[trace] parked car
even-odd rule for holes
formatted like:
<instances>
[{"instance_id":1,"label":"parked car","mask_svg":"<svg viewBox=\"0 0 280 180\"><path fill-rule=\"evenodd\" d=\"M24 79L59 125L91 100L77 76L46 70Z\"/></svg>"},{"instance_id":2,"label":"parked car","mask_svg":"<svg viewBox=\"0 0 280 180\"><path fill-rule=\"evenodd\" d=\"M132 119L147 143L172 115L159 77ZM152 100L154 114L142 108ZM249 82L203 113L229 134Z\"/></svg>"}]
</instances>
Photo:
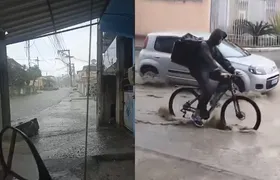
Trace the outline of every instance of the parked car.
<instances>
[{"instance_id":1,"label":"parked car","mask_svg":"<svg viewBox=\"0 0 280 180\"><path fill-rule=\"evenodd\" d=\"M209 38L210 33L174 32L159 32L148 34L144 42L144 46L139 55L139 61L138 72L142 78L149 76L158 78L160 81L178 84L191 85L197 85L196 81L190 74L188 68L182 66L171 62L171 54L174 42L184 35L190 33L205 40ZM224 55L241 74L240 81L237 85L241 92L254 91L263 92L267 92L275 88L279 80L279 71L274 61L259 55L252 54L237 45L226 40L224 40L218 47L219 51Z\"/></svg>"}]
</instances>

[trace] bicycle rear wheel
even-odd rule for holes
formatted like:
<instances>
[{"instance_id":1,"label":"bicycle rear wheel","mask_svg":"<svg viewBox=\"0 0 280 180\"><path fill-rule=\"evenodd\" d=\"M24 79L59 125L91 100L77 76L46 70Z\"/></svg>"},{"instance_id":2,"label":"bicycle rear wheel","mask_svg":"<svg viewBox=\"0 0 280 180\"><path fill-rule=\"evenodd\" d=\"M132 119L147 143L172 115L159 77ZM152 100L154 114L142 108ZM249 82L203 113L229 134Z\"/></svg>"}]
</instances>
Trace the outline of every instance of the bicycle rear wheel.
<instances>
[{"instance_id":1,"label":"bicycle rear wheel","mask_svg":"<svg viewBox=\"0 0 280 180\"><path fill-rule=\"evenodd\" d=\"M226 100L221 109L221 121L227 123L227 126L228 125L239 125L240 122L245 122L246 125L249 120L245 121L246 115L255 115L255 117L250 119L252 123L249 124L251 125L245 126L240 125L245 128L257 130L259 127L261 123L261 113L259 108L257 104L252 100L246 97L242 96L235 96L236 100L235 101L233 97L227 100ZM229 124L228 123L230 123L230 119L234 119L232 118L237 118L239 122L238 124ZM252 108L252 112L247 113L243 112L246 110L246 111L251 107ZM229 110L229 117L226 117L226 111ZM244 102L247 107L246 106L242 108L241 105L244 105ZM240 109L239 113L238 110L236 113L236 109ZM231 109L230 105L234 105L233 106ZM236 101L236 105L235 103Z\"/></svg>"},{"instance_id":2,"label":"bicycle rear wheel","mask_svg":"<svg viewBox=\"0 0 280 180\"><path fill-rule=\"evenodd\" d=\"M173 92L169 100L169 112L171 115L178 116L178 117L182 116L188 112L192 112L195 111L198 100L199 94L198 89L184 87L180 87L182 88L179 88ZM180 102L178 105L174 100L178 97L179 97L181 101ZM183 110L183 105L187 102L189 103L188 108L184 108ZM175 113L175 106L179 106L180 111L176 111ZM180 95L183 94L185 95Z\"/></svg>"}]
</instances>

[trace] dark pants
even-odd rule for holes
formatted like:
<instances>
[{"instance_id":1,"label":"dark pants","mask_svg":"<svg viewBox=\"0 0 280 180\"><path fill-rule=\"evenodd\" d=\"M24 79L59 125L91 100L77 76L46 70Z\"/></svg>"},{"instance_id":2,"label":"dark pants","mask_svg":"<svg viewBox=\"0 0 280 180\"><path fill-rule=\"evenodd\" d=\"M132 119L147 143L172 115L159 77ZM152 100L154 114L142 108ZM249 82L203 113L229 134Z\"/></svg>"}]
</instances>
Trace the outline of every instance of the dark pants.
<instances>
[{"instance_id":1,"label":"dark pants","mask_svg":"<svg viewBox=\"0 0 280 180\"><path fill-rule=\"evenodd\" d=\"M197 81L199 85L201 92L200 99L199 97L199 102L197 108L200 112L199 112L201 117L208 117L209 115L207 109L207 105L210 100L212 96L216 91L216 89L220 89L219 87L224 86L226 82L226 79L222 77L219 73L213 76L213 74L211 77L209 71L205 70L196 70L192 72L191 73L191 74ZM214 86L211 83L210 79L214 80L219 82L219 83L218 88Z\"/></svg>"},{"instance_id":2,"label":"dark pants","mask_svg":"<svg viewBox=\"0 0 280 180\"><path fill-rule=\"evenodd\" d=\"M191 74L197 81L199 85L201 92L200 99L199 97L199 102L197 108L199 111L200 109L200 115L207 116L207 105L210 100L211 97L214 92L214 88L212 84L210 83L209 72L207 71L199 71L195 70L197 71L191 72Z\"/></svg>"}]
</instances>

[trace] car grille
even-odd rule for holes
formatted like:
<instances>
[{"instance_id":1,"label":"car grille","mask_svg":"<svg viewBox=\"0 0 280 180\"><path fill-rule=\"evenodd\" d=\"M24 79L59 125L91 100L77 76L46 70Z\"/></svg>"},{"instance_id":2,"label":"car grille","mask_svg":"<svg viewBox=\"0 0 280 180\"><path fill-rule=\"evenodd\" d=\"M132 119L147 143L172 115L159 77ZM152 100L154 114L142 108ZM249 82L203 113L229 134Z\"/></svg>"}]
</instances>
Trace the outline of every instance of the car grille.
<instances>
[{"instance_id":1,"label":"car grille","mask_svg":"<svg viewBox=\"0 0 280 180\"><path fill-rule=\"evenodd\" d=\"M274 87L278 84L279 79L279 75L278 75L271 77L267 79L266 85L266 89L270 89ZM272 85L273 80L276 80L277 78L277 83L273 84Z\"/></svg>"}]
</instances>

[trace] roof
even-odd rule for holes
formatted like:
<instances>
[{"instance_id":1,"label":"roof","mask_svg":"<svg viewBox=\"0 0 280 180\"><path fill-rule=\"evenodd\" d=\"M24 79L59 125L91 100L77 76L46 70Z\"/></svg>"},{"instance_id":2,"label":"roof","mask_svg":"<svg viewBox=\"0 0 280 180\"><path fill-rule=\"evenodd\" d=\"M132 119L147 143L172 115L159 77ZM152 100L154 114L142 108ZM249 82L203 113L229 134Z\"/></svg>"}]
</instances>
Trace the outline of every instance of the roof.
<instances>
[{"instance_id":1,"label":"roof","mask_svg":"<svg viewBox=\"0 0 280 180\"><path fill-rule=\"evenodd\" d=\"M7 60L10 65L21 69L24 67L12 58L9 58L8 56Z\"/></svg>"},{"instance_id":2,"label":"roof","mask_svg":"<svg viewBox=\"0 0 280 180\"><path fill-rule=\"evenodd\" d=\"M132 38L134 38L135 32L135 14L134 10L135 4L134 0L111 0L102 17L100 21L100 25L101 31L106 32L112 33L118 36L122 36Z\"/></svg>"},{"instance_id":3,"label":"roof","mask_svg":"<svg viewBox=\"0 0 280 180\"><path fill-rule=\"evenodd\" d=\"M84 72L88 70L88 65L84 66L83 65L83 69L78 71L77 72L77 73L82 72ZM95 65L90 65L90 70L93 71L97 71L97 66Z\"/></svg>"},{"instance_id":4,"label":"roof","mask_svg":"<svg viewBox=\"0 0 280 180\"><path fill-rule=\"evenodd\" d=\"M3 30L8 32L7 39L7 44L15 43L35 38L41 35L53 32L91 20L90 12L91 10L91 0L24 0L26 1L18 0L1 0L0 13L0 26ZM93 8L92 19L100 18L108 5L109 0L93 0Z\"/></svg>"},{"instance_id":5,"label":"roof","mask_svg":"<svg viewBox=\"0 0 280 180\"><path fill-rule=\"evenodd\" d=\"M175 31L173 32L153 32L148 34L148 36L176 36L181 37L188 33L189 33L195 36L205 38L203 39L208 39L210 35L210 33L206 32L200 32L184 31Z\"/></svg>"}]
</instances>

